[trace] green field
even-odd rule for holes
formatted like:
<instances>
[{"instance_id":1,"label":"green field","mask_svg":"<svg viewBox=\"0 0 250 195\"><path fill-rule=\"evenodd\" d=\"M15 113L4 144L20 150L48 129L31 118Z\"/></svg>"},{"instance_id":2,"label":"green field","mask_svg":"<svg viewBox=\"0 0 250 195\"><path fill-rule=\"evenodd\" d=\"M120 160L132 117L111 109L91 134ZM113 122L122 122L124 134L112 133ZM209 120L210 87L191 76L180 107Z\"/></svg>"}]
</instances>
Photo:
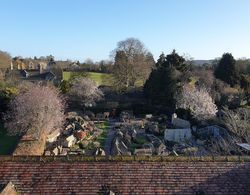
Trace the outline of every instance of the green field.
<instances>
[{"instance_id":1,"label":"green field","mask_svg":"<svg viewBox=\"0 0 250 195\"><path fill-rule=\"evenodd\" d=\"M105 143L108 133L108 131L110 127L108 122L106 120L106 122L99 124L96 125L97 127L103 130L102 134L98 137L97 137L95 141L98 141L100 143L100 147L103 148L104 148Z\"/></svg>"},{"instance_id":2,"label":"green field","mask_svg":"<svg viewBox=\"0 0 250 195\"><path fill-rule=\"evenodd\" d=\"M19 140L19 138L18 137L12 136L7 135L7 131L4 129L3 124L0 124L0 155L7 155L11 154L14 150Z\"/></svg>"},{"instance_id":3,"label":"green field","mask_svg":"<svg viewBox=\"0 0 250 195\"><path fill-rule=\"evenodd\" d=\"M97 83L98 86L113 86L114 84L114 79L112 74L106 73L88 72L77 72L63 71L63 80L67 81L73 78L73 77L84 76L82 77L87 77L93 80ZM143 81L139 80L135 83L136 88L137 87L139 87L143 86Z\"/></svg>"},{"instance_id":4,"label":"green field","mask_svg":"<svg viewBox=\"0 0 250 195\"><path fill-rule=\"evenodd\" d=\"M88 72L76 72L64 71L63 74L63 80L67 81L71 79L73 77L82 76L87 77L93 80L100 86L100 85L107 86L112 86L113 84L113 78L112 74L104 73Z\"/></svg>"}]
</instances>

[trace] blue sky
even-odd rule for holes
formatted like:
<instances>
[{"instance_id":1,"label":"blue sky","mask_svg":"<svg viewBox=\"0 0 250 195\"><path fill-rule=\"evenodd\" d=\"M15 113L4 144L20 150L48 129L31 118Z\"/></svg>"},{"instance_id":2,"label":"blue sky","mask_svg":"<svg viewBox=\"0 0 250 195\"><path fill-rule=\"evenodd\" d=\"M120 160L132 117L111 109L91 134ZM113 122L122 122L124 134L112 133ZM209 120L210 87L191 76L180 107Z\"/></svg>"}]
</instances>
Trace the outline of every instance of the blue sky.
<instances>
[{"instance_id":1,"label":"blue sky","mask_svg":"<svg viewBox=\"0 0 250 195\"><path fill-rule=\"evenodd\" d=\"M134 37L140 39L153 54L156 60L161 52L169 53L174 48L181 54L186 53L195 59L210 59L221 56L225 52L231 52L236 58L243 57L250 57L250 0L0 0L0 50L8 51L12 56L19 55L26 57L32 56L39 56L52 54L58 59L69 59L82 61L87 58L91 58L95 60L108 59L111 50L115 48L118 41L123 40L129 37Z\"/></svg>"}]
</instances>

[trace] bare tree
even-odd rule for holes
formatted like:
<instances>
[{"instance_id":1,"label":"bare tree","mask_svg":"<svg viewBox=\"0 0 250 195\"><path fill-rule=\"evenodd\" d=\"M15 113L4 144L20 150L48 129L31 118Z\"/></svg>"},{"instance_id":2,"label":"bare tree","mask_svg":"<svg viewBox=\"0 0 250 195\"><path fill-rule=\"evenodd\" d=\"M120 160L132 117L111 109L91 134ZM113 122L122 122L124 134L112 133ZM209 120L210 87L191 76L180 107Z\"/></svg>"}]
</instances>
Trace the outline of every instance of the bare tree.
<instances>
[{"instance_id":1,"label":"bare tree","mask_svg":"<svg viewBox=\"0 0 250 195\"><path fill-rule=\"evenodd\" d=\"M0 52L0 69L5 69L10 67L11 63L11 57L7 52L1 51Z\"/></svg>"},{"instance_id":2,"label":"bare tree","mask_svg":"<svg viewBox=\"0 0 250 195\"><path fill-rule=\"evenodd\" d=\"M225 125L230 132L234 135L235 135L243 141L250 142L250 122L249 124L250 118L250 112L248 109L240 108L236 110L229 110L228 108L224 108L223 111L224 114L223 119Z\"/></svg>"},{"instance_id":3,"label":"bare tree","mask_svg":"<svg viewBox=\"0 0 250 195\"><path fill-rule=\"evenodd\" d=\"M118 42L117 47L114 51L115 55L114 71L115 79L118 80L118 84L122 85L122 87L125 87L134 86L136 80L141 80L145 82L149 75L151 71L151 70L155 63L152 54L147 50L142 42L137 39L133 38L129 38L125 40ZM125 78L124 82L120 82L122 77L124 80Z\"/></svg>"},{"instance_id":4,"label":"bare tree","mask_svg":"<svg viewBox=\"0 0 250 195\"><path fill-rule=\"evenodd\" d=\"M10 109L6 116L6 126L10 134L24 135L28 131L34 133L34 134L39 133L45 134L45 135L50 133L57 128L61 127L64 119L64 104L62 99L61 99L57 90L53 88L46 86L42 86L36 85L31 88L22 92L13 99L10 103Z\"/></svg>"},{"instance_id":5,"label":"bare tree","mask_svg":"<svg viewBox=\"0 0 250 195\"><path fill-rule=\"evenodd\" d=\"M73 80L71 90L70 88L69 94L70 94L72 98L74 98L80 102L80 103L86 107L91 106L96 104L96 102L102 99L103 95L102 91L98 88L97 84L92 80L88 78L82 77L78 77Z\"/></svg>"},{"instance_id":6,"label":"bare tree","mask_svg":"<svg viewBox=\"0 0 250 195\"><path fill-rule=\"evenodd\" d=\"M184 85L184 86L181 93L177 98L177 108L181 108L185 109L190 110L192 115L198 120L205 120L210 118L216 115L217 109L217 107L214 102L207 89L203 87L199 88L199 89L188 85Z\"/></svg>"}]
</instances>

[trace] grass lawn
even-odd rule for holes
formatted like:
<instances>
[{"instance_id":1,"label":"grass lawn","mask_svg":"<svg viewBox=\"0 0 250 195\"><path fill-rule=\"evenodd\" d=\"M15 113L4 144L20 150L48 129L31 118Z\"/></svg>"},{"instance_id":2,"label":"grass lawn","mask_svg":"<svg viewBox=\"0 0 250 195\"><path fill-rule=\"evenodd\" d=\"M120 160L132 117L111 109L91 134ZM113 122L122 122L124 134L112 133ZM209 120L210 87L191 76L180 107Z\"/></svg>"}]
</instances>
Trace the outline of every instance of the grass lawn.
<instances>
[{"instance_id":1,"label":"grass lawn","mask_svg":"<svg viewBox=\"0 0 250 195\"><path fill-rule=\"evenodd\" d=\"M99 87L101 85L104 86L113 86L114 82L114 79L112 74L106 73L88 72L77 72L63 71L63 80L67 81L71 78L75 76L85 76L95 81ZM135 84L136 87L139 87L143 86L143 81L141 80L137 80Z\"/></svg>"},{"instance_id":2,"label":"grass lawn","mask_svg":"<svg viewBox=\"0 0 250 195\"><path fill-rule=\"evenodd\" d=\"M76 76L82 76L80 75L85 76L93 80L99 85L108 86L112 86L113 84L113 76L112 74L104 73L88 72L84 73L79 72L78 74L78 72L74 72L64 71L63 74L63 80L64 80L68 81L71 77Z\"/></svg>"},{"instance_id":3,"label":"grass lawn","mask_svg":"<svg viewBox=\"0 0 250 195\"><path fill-rule=\"evenodd\" d=\"M3 125L0 121L0 155L7 155L12 154L12 153L14 150L19 140L19 137L15 136L11 136L7 135L7 133L6 129L4 129Z\"/></svg>"},{"instance_id":4,"label":"grass lawn","mask_svg":"<svg viewBox=\"0 0 250 195\"><path fill-rule=\"evenodd\" d=\"M108 131L110 127L109 128L109 124L106 120L106 122L98 124L96 124L97 128L99 128L103 130L102 134L98 137L97 137L95 141L98 141L100 143L100 147L103 148L104 148L105 143L108 133Z\"/></svg>"}]
</instances>

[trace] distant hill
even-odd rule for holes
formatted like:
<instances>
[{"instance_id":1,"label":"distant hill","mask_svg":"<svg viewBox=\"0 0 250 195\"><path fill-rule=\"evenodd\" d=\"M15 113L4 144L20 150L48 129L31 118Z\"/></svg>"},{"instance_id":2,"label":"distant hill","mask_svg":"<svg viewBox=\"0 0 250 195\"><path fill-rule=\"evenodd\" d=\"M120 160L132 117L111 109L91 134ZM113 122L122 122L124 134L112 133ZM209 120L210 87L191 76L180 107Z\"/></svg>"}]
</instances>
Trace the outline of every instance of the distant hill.
<instances>
[{"instance_id":1,"label":"distant hill","mask_svg":"<svg viewBox=\"0 0 250 195\"><path fill-rule=\"evenodd\" d=\"M192 63L197 66L201 66L205 64L212 64L214 60L219 59L217 58L209 60L193 60ZM250 59L245 59L248 60L250 63ZM236 60L238 60L237 58Z\"/></svg>"},{"instance_id":2,"label":"distant hill","mask_svg":"<svg viewBox=\"0 0 250 195\"><path fill-rule=\"evenodd\" d=\"M212 60L193 60L192 63L197 66L202 66L204 64L213 64L211 63L215 60L214 59Z\"/></svg>"}]
</instances>

